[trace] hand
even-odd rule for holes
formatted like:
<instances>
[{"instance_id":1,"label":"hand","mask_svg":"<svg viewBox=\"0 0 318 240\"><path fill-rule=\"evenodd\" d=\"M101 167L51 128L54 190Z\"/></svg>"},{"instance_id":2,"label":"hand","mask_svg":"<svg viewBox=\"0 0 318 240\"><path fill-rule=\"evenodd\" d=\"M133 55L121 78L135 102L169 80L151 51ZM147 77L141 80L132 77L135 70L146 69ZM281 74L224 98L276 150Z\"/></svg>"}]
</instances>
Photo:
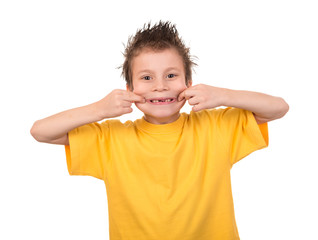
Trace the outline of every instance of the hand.
<instances>
[{"instance_id":1,"label":"hand","mask_svg":"<svg viewBox=\"0 0 318 240\"><path fill-rule=\"evenodd\" d=\"M204 109L208 109L218 107L223 105L225 93L223 88L219 88L207 85L202 84L198 84L190 87L181 92L178 97L178 101L182 101L184 99L188 100L188 103L192 106L193 106L192 110L196 112Z\"/></svg>"},{"instance_id":2,"label":"hand","mask_svg":"<svg viewBox=\"0 0 318 240\"><path fill-rule=\"evenodd\" d=\"M130 91L129 91L117 89L110 92L107 96L96 103L98 114L100 116L101 120L107 118L111 118L120 116L124 114L131 113L133 110L131 106L133 102L146 103L145 98L142 97Z\"/></svg>"}]
</instances>

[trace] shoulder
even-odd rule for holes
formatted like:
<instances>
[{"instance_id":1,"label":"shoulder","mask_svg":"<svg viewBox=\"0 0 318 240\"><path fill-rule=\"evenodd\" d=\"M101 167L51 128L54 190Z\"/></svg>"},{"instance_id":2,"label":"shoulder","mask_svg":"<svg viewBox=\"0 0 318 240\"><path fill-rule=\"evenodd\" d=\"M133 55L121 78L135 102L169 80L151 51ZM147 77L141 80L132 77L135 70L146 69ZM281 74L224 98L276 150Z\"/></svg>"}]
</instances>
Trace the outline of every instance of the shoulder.
<instances>
[{"instance_id":1,"label":"shoulder","mask_svg":"<svg viewBox=\"0 0 318 240\"><path fill-rule=\"evenodd\" d=\"M125 130L133 129L135 124L134 123L134 122L130 120L123 122L118 119L111 119L100 123L100 125L112 131L116 131Z\"/></svg>"},{"instance_id":2,"label":"shoulder","mask_svg":"<svg viewBox=\"0 0 318 240\"><path fill-rule=\"evenodd\" d=\"M129 126L133 124L133 122L129 120L130 121L123 122L118 119L109 119L107 120L106 120L102 122L101 121L101 125L104 125L110 127L125 127Z\"/></svg>"},{"instance_id":3,"label":"shoulder","mask_svg":"<svg viewBox=\"0 0 318 240\"><path fill-rule=\"evenodd\" d=\"M102 134L113 130L118 131L118 130L127 128L134 124L130 121L128 121L124 123L117 119L110 119L100 122L96 122L87 124L74 129L71 131L70 132L70 133L75 134Z\"/></svg>"},{"instance_id":4,"label":"shoulder","mask_svg":"<svg viewBox=\"0 0 318 240\"><path fill-rule=\"evenodd\" d=\"M237 125L237 123L242 122L249 120L255 120L253 113L246 110L241 109L237 108L227 107L228 108L223 108L207 109L196 112L191 111L188 115L188 120L189 122L193 122L195 124L202 124L206 125L211 124L217 127L221 127L219 126L224 125L232 124Z\"/></svg>"},{"instance_id":5,"label":"shoulder","mask_svg":"<svg viewBox=\"0 0 318 240\"><path fill-rule=\"evenodd\" d=\"M202 110L197 112L191 111L189 115L189 118L195 120L214 119L223 118L223 117L239 115L242 113L242 110L240 109L228 107L227 108L223 108L207 109Z\"/></svg>"}]
</instances>

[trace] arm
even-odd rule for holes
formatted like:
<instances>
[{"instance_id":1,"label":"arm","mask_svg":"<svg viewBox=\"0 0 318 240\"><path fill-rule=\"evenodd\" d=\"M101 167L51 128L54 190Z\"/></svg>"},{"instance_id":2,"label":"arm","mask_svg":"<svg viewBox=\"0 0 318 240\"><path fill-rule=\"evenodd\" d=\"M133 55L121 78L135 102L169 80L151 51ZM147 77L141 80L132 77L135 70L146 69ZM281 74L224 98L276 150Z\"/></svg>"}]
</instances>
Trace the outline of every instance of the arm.
<instances>
[{"instance_id":1,"label":"arm","mask_svg":"<svg viewBox=\"0 0 318 240\"><path fill-rule=\"evenodd\" d=\"M207 109L222 106L234 107L244 109L253 112L253 113L258 124L268 122L282 117L288 112L289 108L288 104L281 98L268 95L262 93L247 91L234 90L209 86L207 85L200 84L189 88L182 92L179 96L178 100L180 101L184 98L188 100L189 104L194 106L192 111L198 111L203 109Z\"/></svg>"},{"instance_id":2,"label":"arm","mask_svg":"<svg viewBox=\"0 0 318 240\"><path fill-rule=\"evenodd\" d=\"M37 141L47 143L69 145L68 136L68 132L80 126L90 123L99 121L108 118L116 117L128 113L132 112L131 106L133 102L145 102L142 97L130 92L123 90L114 90L100 101L81 107L68 110L51 116L37 121L32 126L30 133Z\"/></svg>"},{"instance_id":3,"label":"arm","mask_svg":"<svg viewBox=\"0 0 318 240\"><path fill-rule=\"evenodd\" d=\"M224 103L225 106L229 106L244 109L253 112L255 118L258 124L268 122L282 117L288 112L289 108L288 104L282 98L268 95L266 94L256 92L236 90L224 89L225 98Z\"/></svg>"},{"instance_id":4,"label":"arm","mask_svg":"<svg viewBox=\"0 0 318 240\"><path fill-rule=\"evenodd\" d=\"M91 104L86 106L85 106L68 110L48 117L40 120L36 121L33 125L30 132L33 137L38 141L47 143L58 144L69 145L68 137L67 133L71 130L83 125L93 122L101 120L97 113L96 104Z\"/></svg>"}]
</instances>

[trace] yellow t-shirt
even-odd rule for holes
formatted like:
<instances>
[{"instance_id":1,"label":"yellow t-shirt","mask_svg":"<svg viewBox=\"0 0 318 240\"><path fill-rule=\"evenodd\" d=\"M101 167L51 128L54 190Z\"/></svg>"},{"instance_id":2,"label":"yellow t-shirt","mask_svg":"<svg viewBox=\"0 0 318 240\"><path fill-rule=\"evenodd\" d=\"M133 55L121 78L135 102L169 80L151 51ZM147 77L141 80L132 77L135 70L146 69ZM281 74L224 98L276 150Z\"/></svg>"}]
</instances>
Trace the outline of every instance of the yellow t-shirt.
<instances>
[{"instance_id":1,"label":"yellow t-shirt","mask_svg":"<svg viewBox=\"0 0 318 240\"><path fill-rule=\"evenodd\" d=\"M268 142L267 124L257 125L253 114L249 111L233 108L214 109L181 114L177 121L169 124L159 125L152 124L142 119L122 123L118 120L108 120L101 123L88 124L69 132L69 138L70 146L66 146L67 165L70 175L89 175L103 180L106 186L109 212L109 228L110 240L237 240L239 237L235 220L231 187L230 170L233 164L254 151L266 147Z\"/></svg>"}]
</instances>

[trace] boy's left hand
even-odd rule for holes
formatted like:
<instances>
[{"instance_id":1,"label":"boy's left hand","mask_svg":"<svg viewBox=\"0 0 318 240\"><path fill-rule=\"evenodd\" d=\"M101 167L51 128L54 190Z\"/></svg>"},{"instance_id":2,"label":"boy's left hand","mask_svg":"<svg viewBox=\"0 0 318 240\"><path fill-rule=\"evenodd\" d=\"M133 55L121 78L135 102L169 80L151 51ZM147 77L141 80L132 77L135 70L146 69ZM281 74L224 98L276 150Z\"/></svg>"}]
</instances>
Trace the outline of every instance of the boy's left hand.
<instances>
[{"instance_id":1,"label":"boy's left hand","mask_svg":"<svg viewBox=\"0 0 318 240\"><path fill-rule=\"evenodd\" d=\"M205 109L209 109L221 106L223 105L225 94L225 89L211 86L203 84L199 84L190 87L181 92L178 97L178 101L182 101L184 99L188 100L188 103L192 106L193 106L192 110L196 112Z\"/></svg>"}]
</instances>

